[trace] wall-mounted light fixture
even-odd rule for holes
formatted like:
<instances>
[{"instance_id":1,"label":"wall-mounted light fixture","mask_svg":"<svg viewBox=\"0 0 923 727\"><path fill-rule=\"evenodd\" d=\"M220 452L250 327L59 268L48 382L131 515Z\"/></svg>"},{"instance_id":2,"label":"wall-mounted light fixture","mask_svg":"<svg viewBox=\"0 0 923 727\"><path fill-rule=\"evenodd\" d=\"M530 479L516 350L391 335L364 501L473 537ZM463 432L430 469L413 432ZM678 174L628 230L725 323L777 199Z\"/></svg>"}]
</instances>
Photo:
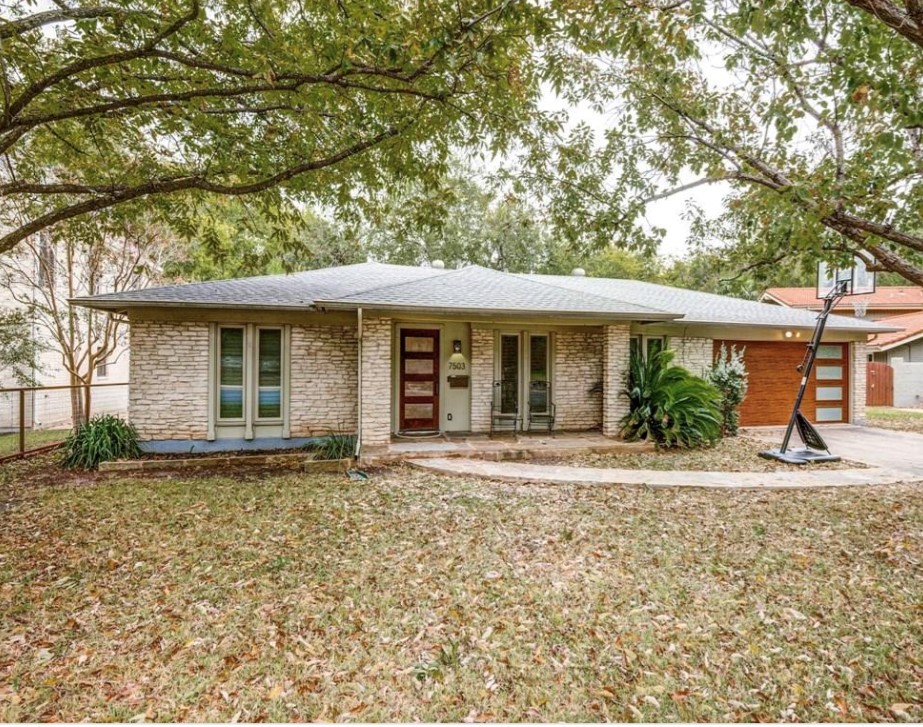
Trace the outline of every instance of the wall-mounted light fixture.
<instances>
[{"instance_id":1,"label":"wall-mounted light fixture","mask_svg":"<svg viewBox=\"0 0 923 727\"><path fill-rule=\"evenodd\" d=\"M462 353L462 341L459 339L454 339L452 345L453 353Z\"/></svg>"},{"instance_id":2,"label":"wall-mounted light fixture","mask_svg":"<svg viewBox=\"0 0 923 727\"><path fill-rule=\"evenodd\" d=\"M793 331L787 329L784 333L785 338L792 338L794 335Z\"/></svg>"}]
</instances>

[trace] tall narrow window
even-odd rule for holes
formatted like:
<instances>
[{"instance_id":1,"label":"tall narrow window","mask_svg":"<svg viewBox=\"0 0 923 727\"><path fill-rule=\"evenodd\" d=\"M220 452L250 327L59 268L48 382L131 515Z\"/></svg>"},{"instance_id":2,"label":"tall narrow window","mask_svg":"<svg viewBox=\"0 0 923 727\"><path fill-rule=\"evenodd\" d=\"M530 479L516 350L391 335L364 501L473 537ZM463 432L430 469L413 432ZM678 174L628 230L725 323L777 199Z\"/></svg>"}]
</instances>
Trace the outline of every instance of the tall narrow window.
<instances>
[{"instance_id":1,"label":"tall narrow window","mask_svg":"<svg viewBox=\"0 0 923 727\"><path fill-rule=\"evenodd\" d=\"M545 335L538 335L532 334L529 338L530 359L529 386L529 406L532 413L547 413L549 404L549 337Z\"/></svg>"},{"instance_id":2,"label":"tall narrow window","mask_svg":"<svg viewBox=\"0 0 923 727\"><path fill-rule=\"evenodd\" d=\"M219 357L219 419L244 419L244 328L220 328Z\"/></svg>"},{"instance_id":3,"label":"tall narrow window","mask_svg":"<svg viewBox=\"0 0 923 727\"><path fill-rule=\"evenodd\" d=\"M500 382L501 412L505 414L511 414L519 412L519 336L515 334L510 335L504 334L500 336Z\"/></svg>"},{"instance_id":4,"label":"tall narrow window","mask_svg":"<svg viewBox=\"0 0 923 727\"><path fill-rule=\"evenodd\" d=\"M276 419L281 417L282 379L282 331L278 329L258 329L258 376L257 417L261 419Z\"/></svg>"}]
</instances>

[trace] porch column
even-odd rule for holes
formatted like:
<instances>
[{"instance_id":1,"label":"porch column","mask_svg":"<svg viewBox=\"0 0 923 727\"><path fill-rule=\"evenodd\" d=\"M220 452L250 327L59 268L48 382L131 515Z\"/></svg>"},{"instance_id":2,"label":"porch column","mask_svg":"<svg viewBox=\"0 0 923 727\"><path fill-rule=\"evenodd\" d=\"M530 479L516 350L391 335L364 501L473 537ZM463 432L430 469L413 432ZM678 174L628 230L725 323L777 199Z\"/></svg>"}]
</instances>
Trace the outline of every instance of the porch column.
<instances>
[{"instance_id":1,"label":"porch column","mask_svg":"<svg viewBox=\"0 0 923 727\"><path fill-rule=\"evenodd\" d=\"M471 334L471 376L470 380L471 390L471 409L470 430L475 433L484 433L490 431L491 423L491 411L493 396L494 366L494 332L489 329L472 327Z\"/></svg>"},{"instance_id":2,"label":"porch column","mask_svg":"<svg viewBox=\"0 0 923 727\"><path fill-rule=\"evenodd\" d=\"M625 386L628 372L630 351L630 327L628 323L604 326L603 362L603 435L608 436L618 436L620 428L619 421L629 410L627 398L622 393Z\"/></svg>"},{"instance_id":3,"label":"porch column","mask_svg":"<svg viewBox=\"0 0 923 727\"><path fill-rule=\"evenodd\" d=\"M867 343L863 341L854 341L847 346L851 357L850 365L851 373L850 410L850 422L854 424L866 424L867 371L867 362L868 358Z\"/></svg>"},{"instance_id":4,"label":"porch column","mask_svg":"<svg viewBox=\"0 0 923 727\"><path fill-rule=\"evenodd\" d=\"M390 443L392 415L392 319L388 317L377 317L367 315L362 322L361 363L360 371L361 379L361 433L363 446L377 446ZM344 371L344 376L349 374Z\"/></svg>"}]
</instances>

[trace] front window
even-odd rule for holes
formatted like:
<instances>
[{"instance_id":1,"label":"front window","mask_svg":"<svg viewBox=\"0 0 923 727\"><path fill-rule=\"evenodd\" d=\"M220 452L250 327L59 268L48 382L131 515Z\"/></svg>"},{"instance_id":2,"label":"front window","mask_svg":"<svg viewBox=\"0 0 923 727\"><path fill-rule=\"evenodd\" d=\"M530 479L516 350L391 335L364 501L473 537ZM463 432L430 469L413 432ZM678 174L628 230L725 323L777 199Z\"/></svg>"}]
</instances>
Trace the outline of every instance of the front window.
<instances>
[{"instance_id":1,"label":"front window","mask_svg":"<svg viewBox=\"0 0 923 727\"><path fill-rule=\"evenodd\" d=\"M219 326L217 335L216 398L217 422L228 424L277 423L283 418L284 402L284 359L283 328L250 326Z\"/></svg>"},{"instance_id":2,"label":"front window","mask_svg":"<svg viewBox=\"0 0 923 727\"><path fill-rule=\"evenodd\" d=\"M278 329L258 329L258 393L257 400L258 412L257 416L261 419L277 419L281 417L282 379L282 331Z\"/></svg>"},{"instance_id":3,"label":"front window","mask_svg":"<svg viewBox=\"0 0 923 727\"><path fill-rule=\"evenodd\" d=\"M666 348L666 337L662 336L634 335L630 337L630 355L633 357L643 354L645 359L652 357Z\"/></svg>"},{"instance_id":4,"label":"front window","mask_svg":"<svg viewBox=\"0 0 923 727\"><path fill-rule=\"evenodd\" d=\"M219 419L244 419L244 342L245 328L220 328L219 370Z\"/></svg>"}]
</instances>

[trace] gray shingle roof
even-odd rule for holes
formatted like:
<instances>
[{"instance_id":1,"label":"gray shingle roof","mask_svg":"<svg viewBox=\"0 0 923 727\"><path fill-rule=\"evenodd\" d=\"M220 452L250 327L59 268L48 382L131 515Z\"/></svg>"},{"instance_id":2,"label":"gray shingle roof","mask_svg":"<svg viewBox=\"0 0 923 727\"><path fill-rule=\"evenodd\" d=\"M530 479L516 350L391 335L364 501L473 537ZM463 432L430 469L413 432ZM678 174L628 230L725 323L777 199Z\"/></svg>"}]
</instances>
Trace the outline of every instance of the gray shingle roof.
<instances>
[{"instance_id":1,"label":"gray shingle roof","mask_svg":"<svg viewBox=\"0 0 923 727\"><path fill-rule=\"evenodd\" d=\"M366 263L291 274L186 284L108 294L74 299L75 304L116 311L139 307L186 307L303 310L319 308L341 309L372 308L475 313L538 314L652 321L678 319L683 323L700 324L714 323L799 328L813 328L816 316L813 312L631 280L505 273L477 266L451 270L371 263ZM869 321L832 315L828 325L833 330L881 332L895 329Z\"/></svg>"},{"instance_id":2,"label":"gray shingle roof","mask_svg":"<svg viewBox=\"0 0 923 727\"><path fill-rule=\"evenodd\" d=\"M630 302L611 296L600 296L587 291L571 290L563 287L477 266L469 266L445 274L373 289L334 299L318 299L315 304L320 308L374 308L454 311L473 313L539 313L569 316L584 316L623 319L664 320L680 317L681 313Z\"/></svg>"},{"instance_id":3,"label":"gray shingle roof","mask_svg":"<svg viewBox=\"0 0 923 727\"><path fill-rule=\"evenodd\" d=\"M353 265L306 271L294 274L266 276L183 284L77 298L72 301L80 305L108 309L116 309L135 306L156 306L221 307L301 309L311 308L316 299L340 297L371 288L416 280L422 278L445 274L449 271L439 269L372 263L363 263Z\"/></svg>"},{"instance_id":4,"label":"gray shingle roof","mask_svg":"<svg viewBox=\"0 0 923 727\"><path fill-rule=\"evenodd\" d=\"M814 328L817 313L809 311L679 288L632 280L620 279L541 275L531 274L520 276L531 280L559 285L568 289L627 300L644 305L684 312L682 323L716 323L803 328ZM828 320L827 327L832 330L879 331L883 328L871 321L833 315Z\"/></svg>"}]
</instances>

